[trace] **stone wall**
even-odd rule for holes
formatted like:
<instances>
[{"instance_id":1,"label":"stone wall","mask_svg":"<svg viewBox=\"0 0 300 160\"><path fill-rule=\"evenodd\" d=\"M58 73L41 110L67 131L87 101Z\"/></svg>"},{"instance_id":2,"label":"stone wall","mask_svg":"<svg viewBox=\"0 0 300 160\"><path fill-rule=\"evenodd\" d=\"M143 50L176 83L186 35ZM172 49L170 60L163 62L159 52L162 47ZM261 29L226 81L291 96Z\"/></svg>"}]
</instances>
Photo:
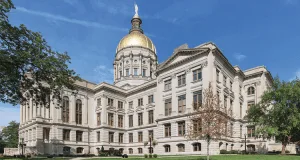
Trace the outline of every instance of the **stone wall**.
<instances>
[{"instance_id":1,"label":"stone wall","mask_svg":"<svg viewBox=\"0 0 300 160\"><path fill-rule=\"evenodd\" d=\"M10 156L19 155L19 151L18 148L4 148L4 155L6 156Z\"/></svg>"},{"instance_id":2,"label":"stone wall","mask_svg":"<svg viewBox=\"0 0 300 160\"><path fill-rule=\"evenodd\" d=\"M282 144L280 143L272 143L274 144L269 144L268 149L270 151L281 151L282 149ZM290 154L296 154L296 148L295 144L290 144L286 146L286 150L290 151Z\"/></svg>"}]
</instances>

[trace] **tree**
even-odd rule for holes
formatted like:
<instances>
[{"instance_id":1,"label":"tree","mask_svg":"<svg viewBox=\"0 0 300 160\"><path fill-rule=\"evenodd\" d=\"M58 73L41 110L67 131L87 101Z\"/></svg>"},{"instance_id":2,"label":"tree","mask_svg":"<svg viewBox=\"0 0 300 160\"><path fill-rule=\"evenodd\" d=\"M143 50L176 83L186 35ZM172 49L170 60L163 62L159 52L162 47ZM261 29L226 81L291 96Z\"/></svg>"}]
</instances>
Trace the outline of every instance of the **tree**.
<instances>
[{"instance_id":1,"label":"tree","mask_svg":"<svg viewBox=\"0 0 300 160\"><path fill-rule=\"evenodd\" d=\"M5 144L5 147L12 148L17 148L18 146L18 135L19 123L18 123L15 121L11 121L8 126L4 127L2 131L2 137Z\"/></svg>"},{"instance_id":2,"label":"tree","mask_svg":"<svg viewBox=\"0 0 300 160\"><path fill-rule=\"evenodd\" d=\"M68 68L68 63L70 63L70 58L67 53L60 53L52 50L40 33L31 31L24 26L26 25L20 25L19 27L13 26L9 23L7 14L14 6L11 0L1 0L0 3L0 102L16 105L26 101L30 98L32 98L38 101L46 103L50 99L50 95L54 98L58 98L60 101L60 96L61 90L65 87L72 90L76 90L76 85L74 85L75 81L80 79L73 70Z\"/></svg>"},{"instance_id":3,"label":"tree","mask_svg":"<svg viewBox=\"0 0 300 160\"><path fill-rule=\"evenodd\" d=\"M285 149L287 144L293 141L294 142L299 141L300 123L300 83L299 79L294 80L289 82L281 81L278 77L274 79L273 86L262 95L260 103L256 105L251 106L248 112L247 118L249 122L253 123L256 127L257 133L261 135L264 138L270 138L273 136L275 136L277 140L281 141L282 145L282 154L285 154Z\"/></svg>"},{"instance_id":4,"label":"tree","mask_svg":"<svg viewBox=\"0 0 300 160\"><path fill-rule=\"evenodd\" d=\"M191 124L187 126L187 132L186 136L190 139L199 140L205 140L207 143L207 160L209 160L209 147L212 140L216 140L225 139L228 135L229 131L227 128L229 121L230 123L230 118L226 109L226 108L221 107L219 97L213 93L213 89L211 83L209 83L209 88L205 89L203 93L203 100L199 102L193 104L193 106L194 112L190 113L189 118Z\"/></svg>"}]
</instances>

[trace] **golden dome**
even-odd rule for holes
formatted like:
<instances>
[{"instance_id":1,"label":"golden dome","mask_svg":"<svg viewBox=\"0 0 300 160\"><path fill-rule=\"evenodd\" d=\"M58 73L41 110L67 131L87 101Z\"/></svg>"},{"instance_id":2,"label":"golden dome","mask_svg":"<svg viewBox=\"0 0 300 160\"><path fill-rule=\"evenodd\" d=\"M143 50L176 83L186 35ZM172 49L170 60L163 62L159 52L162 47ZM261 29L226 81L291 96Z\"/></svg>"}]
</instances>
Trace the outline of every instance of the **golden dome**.
<instances>
[{"instance_id":1,"label":"golden dome","mask_svg":"<svg viewBox=\"0 0 300 160\"><path fill-rule=\"evenodd\" d=\"M116 52L118 52L124 48L131 47L133 46L147 48L151 50L156 53L156 51L155 47L150 38L149 38L145 35L142 33L138 31L133 31L129 33L129 34L122 38L118 45Z\"/></svg>"}]
</instances>

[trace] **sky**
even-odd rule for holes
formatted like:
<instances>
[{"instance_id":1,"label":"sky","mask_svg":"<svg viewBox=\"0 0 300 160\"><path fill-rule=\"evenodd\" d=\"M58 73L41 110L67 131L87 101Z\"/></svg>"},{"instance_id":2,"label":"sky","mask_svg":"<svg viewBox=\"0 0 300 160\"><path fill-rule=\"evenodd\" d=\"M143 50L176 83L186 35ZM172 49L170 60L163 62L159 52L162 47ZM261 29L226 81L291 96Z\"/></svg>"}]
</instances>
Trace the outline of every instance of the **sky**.
<instances>
[{"instance_id":1,"label":"sky","mask_svg":"<svg viewBox=\"0 0 300 160\"><path fill-rule=\"evenodd\" d=\"M209 41L214 42L233 65L238 65L242 70L262 65L266 66L273 76L278 76L284 80L290 80L300 75L300 53L299 49L300 45L300 0L253 0L249 1L233 0L154 0L149 1L141 0L50 0L12 0L16 8L9 13L9 20L14 25L24 24L30 29L41 33L51 47L60 52L67 51L71 59L70 68L75 70L82 78L95 83L105 82L113 83L113 62L117 45L121 38L127 34L131 26L130 21L134 14L134 2L138 4L139 14L143 21L142 27L146 35L151 38L156 47L159 63L164 61L171 55L175 48L185 43L191 48ZM19 107L0 103L0 126L7 125L9 121L14 120L19 121Z\"/></svg>"}]
</instances>

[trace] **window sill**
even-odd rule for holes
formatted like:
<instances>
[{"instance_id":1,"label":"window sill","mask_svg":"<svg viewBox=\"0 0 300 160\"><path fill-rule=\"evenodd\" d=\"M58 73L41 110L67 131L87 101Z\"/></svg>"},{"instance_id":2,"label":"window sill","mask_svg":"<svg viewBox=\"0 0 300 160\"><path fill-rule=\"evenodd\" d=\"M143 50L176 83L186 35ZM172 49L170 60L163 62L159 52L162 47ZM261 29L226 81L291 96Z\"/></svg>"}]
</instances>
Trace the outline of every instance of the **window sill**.
<instances>
[{"instance_id":1,"label":"window sill","mask_svg":"<svg viewBox=\"0 0 300 160\"><path fill-rule=\"evenodd\" d=\"M172 90L173 89L168 89L166 90L162 91L164 92L168 92Z\"/></svg>"},{"instance_id":2,"label":"window sill","mask_svg":"<svg viewBox=\"0 0 300 160\"><path fill-rule=\"evenodd\" d=\"M183 84L176 87L177 88L181 88L186 86L186 84Z\"/></svg>"},{"instance_id":3,"label":"window sill","mask_svg":"<svg viewBox=\"0 0 300 160\"><path fill-rule=\"evenodd\" d=\"M202 79L198 79L200 80L195 80L190 83L195 83L202 82Z\"/></svg>"}]
</instances>

